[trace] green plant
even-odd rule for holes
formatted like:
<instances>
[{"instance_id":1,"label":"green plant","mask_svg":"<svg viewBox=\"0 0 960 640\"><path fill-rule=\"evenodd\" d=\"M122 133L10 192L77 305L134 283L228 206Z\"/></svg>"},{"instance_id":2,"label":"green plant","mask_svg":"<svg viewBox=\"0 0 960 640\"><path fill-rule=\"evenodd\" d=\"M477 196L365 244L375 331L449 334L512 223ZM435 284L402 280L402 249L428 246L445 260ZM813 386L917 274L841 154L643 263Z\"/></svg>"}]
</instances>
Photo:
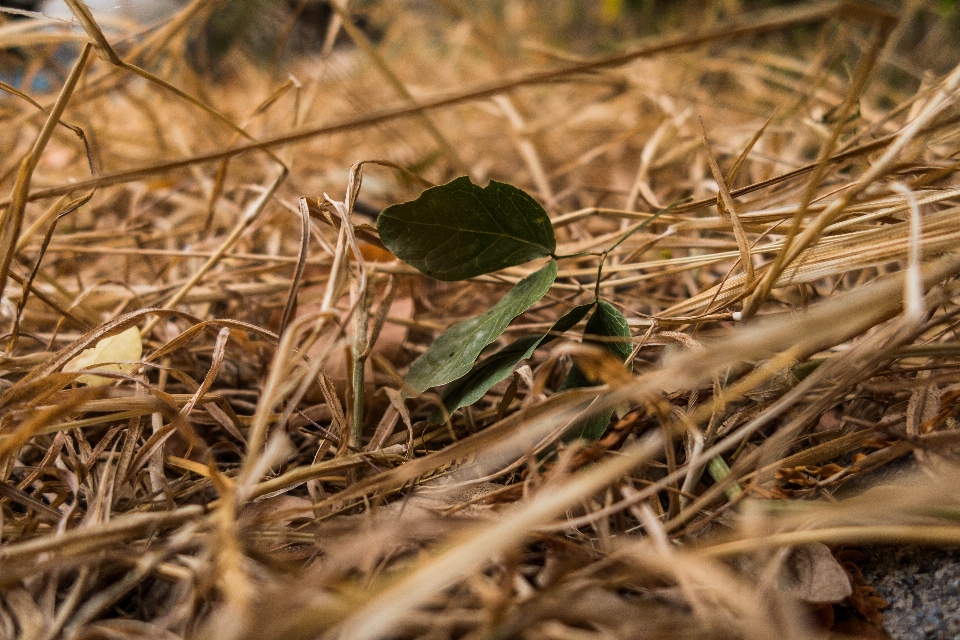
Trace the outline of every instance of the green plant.
<instances>
[{"instance_id":1,"label":"green plant","mask_svg":"<svg viewBox=\"0 0 960 640\"><path fill-rule=\"evenodd\" d=\"M381 240L394 254L429 277L449 281L463 280L548 257L547 264L515 285L505 296L483 313L448 328L410 367L405 383L415 393L448 384L442 396L447 413L477 402L490 388L507 377L526 358L564 332L574 327L593 310L584 330L584 342L595 342L622 362L628 363L632 351L630 330L623 314L601 298L596 287L593 301L572 308L545 333L521 337L477 362L482 351L501 336L511 322L543 297L557 278L559 259L596 255L600 258L597 276L599 282L606 253L655 218L648 219L632 227L610 248L601 253L557 256L554 230L544 209L530 196L514 186L493 181L484 189L473 184L468 177L460 177L446 184L426 189L416 200L387 207L379 217L377 225ZM566 438L598 439L605 431L613 411L591 417L569 429ZM597 381L575 364L560 389L591 386ZM435 424L443 421L443 411L437 410L429 418Z\"/></svg>"}]
</instances>

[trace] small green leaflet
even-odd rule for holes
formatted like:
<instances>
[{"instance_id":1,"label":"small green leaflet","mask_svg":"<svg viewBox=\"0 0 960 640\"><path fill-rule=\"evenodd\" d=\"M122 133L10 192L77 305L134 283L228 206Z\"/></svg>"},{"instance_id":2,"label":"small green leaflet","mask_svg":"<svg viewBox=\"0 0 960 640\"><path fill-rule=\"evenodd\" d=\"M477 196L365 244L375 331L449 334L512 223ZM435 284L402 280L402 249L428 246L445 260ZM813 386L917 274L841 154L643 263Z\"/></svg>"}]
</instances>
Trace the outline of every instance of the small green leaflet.
<instances>
[{"instance_id":1,"label":"small green leaflet","mask_svg":"<svg viewBox=\"0 0 960 640\"><path fill-rule=\"evenodd\" d=\"M468 373L479 355L484 348L499 338L511 321L543 297L557 277L558 268L555 260L550 260L547 265L518 283L499 301L484 313L454 325L436 339L424 353L412 363L405 382L419 394L429 388L449 383Z\"/></svg>"},{"instance_id":2,"label":"small green leaflet","mask_svg":"<svg viewBox=\"0 0 960 640\"><path fill-rule=\"evenodd\" d=\"M631 334L627 321L621 312L605 301L599 301L596 310L587 322L584 333L584 341L597 343L625 362L632 352ZM573 426L562 438L568 442L579 438L589 440L598 440L607 429L614 409L610 409L586 419ZM592 386L592 382L574 365L560 389ZM622 338L624 341L590 341L590 335L606 338Z\"/></svg>"},{"instance_id":3,"label":"small green leaflet","mask_svg":"<svg viewBox=\"0 0 960 640\"><path fill-rule=\"evenodd\" d=\"M416 200L387 207L378 217L377 226L382 243L395 255L428 276L445 281L463 280L552 255L557 247L554 232L547 213L531 196L511 185L492 181L485 189L473 184L468 177L460 177L446 184L426 189Z\"/></svg>"},{"instance_id":4,"label":"small green leaflet","mask_svg":"<svg viewBox=\"0 0 960 640\"><path fill-rule=\"evenodd\" d=\"M537 348L556 339L556 334L565 332L580 322L595 304L591 303L576 307L560 318L545 334L522 337L489 356L475 366L469 373L458 380L446 390L443 400L447 411L451 413L462 407L475 403L496 384L506 378L522 360L529 358ZM429 416L430 424L437 424L443 421L442 413L438 410Z\"/></svg>"}]
</instances>

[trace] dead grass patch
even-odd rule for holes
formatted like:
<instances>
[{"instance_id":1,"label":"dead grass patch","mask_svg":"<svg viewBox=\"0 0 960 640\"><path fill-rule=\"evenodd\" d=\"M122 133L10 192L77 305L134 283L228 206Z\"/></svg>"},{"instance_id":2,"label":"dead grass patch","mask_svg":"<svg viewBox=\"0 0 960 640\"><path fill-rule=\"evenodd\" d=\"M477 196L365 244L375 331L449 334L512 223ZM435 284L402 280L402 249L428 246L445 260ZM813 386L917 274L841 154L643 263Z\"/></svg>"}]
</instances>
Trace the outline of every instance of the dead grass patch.
<instances>
[{"instance_id":1,"label":"dead grass patch","mask_svg":"<svg viewBox=\"0 0 960 640\"><path fill-rule=\"evenodd\" d=\"M960 264L960 78L954 33L924 8L897 17L855 2L727 14L690 2L638 30L628 10L572 3L378 3L368 7L377 42L348 24L355 45L263 57L234 49L215 69L196 70L187 62L210 8L196 0L165 25L137 33L100 24L73 2L81 28L50 21L0 23L6 95L0 96L0 345L0 637L428 638L806 637L877 632L879 602L841 551L863 543L957 545ZM555 221L559 255L605 249L631 224L673 204L673 208L612 251L598 290L628 318L634 337L633 374L598 388L555 391L569 362L573 333L536 354L516 375L440 427L426 423L437 396L401 397L404 369L443 328L483 310L535 265L455 284L429 281L385 252L371 227L377 210L463 173L515 184L537 197ZM596 257L562 260L557 284L508 334L542 330L593 294ZM143 337L143 353L118 366L87 352L97 377L81 379L74 358L132 327ZM564 427L578 416L612 407L616 417L599 442L557 444ZM884 484L884 471L911 455L918 472L910 483ZM341 193L357 187L361 204L344 221ZM352 164L373 159L361 184L348 181ZM358 367L366 372L362 403L350 390Z\"/></svg>"}]
</instances>

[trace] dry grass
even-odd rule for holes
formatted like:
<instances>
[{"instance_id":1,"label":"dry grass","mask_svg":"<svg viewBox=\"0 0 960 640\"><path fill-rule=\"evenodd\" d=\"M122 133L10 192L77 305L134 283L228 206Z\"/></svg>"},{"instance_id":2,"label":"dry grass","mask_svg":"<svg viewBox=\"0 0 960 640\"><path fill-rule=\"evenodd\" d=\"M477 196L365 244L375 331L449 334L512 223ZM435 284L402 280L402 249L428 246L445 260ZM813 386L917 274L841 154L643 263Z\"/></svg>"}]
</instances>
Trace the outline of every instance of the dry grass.
<instances>
[{"instance_id":1,"label":"dry grass","mask_svg":"<svg viewBox=\"0 0 960 640\"><path fill-rule=\"evenodd\" d=\"M358 46L253 57L236 50L202 73L185 64L211 8L196 0L168 24L133 36L129 27L8 22L0 25L5 68L23 68L26 94L0 96L0 274L3 351L0 362L0 637L383 638L803 638L877 633L877 603L842 549L867 543L956 545L960 302L960 70L950 26L916 3L899 19L862 5L828 4L724 16L697 3L674 5L638 40L628 12L606 18L589 3L379 3L367 8L383 39ZM608 256L599 291L627 316L634 334L633 375L601 370L602 387L555 392L575 349L573 331L441 428L426 425L437 396L401 397L404 368L444 327L478 312L537 264L464 283L431 282L383 252L367 214L466 171L481 184L492 177L525 188L542 202L556 223L560 254L604 250L632 223L675 206ZM64 366L99 340L134 326L145 339L142 359L101 386L81 386ZM556 286L506 336L547 328L563 311L592 297L597 258L564 259ZM580 414L613 406L618 417L602 441L557 445L562 429ZM910 480L862 492L907 455L919 472ZM362 160L387 160L366 166L363 186L350 183L350 166ZM339 194L358 186L361 204L350 215ZM61 43L90 41L78 60Z\"/></svg>"}]
</instances>

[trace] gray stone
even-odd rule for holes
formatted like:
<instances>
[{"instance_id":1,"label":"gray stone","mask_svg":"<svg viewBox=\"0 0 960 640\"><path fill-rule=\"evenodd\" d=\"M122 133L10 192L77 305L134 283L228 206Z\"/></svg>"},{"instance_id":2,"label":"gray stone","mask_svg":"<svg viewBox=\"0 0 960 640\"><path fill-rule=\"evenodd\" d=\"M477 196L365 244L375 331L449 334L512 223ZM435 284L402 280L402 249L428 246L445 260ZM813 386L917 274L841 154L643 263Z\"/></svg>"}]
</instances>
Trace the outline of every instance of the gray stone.
<instances>
[{"instance_id":1,"label":"gray stone","mask_svg":"<svg viewBox=\"0 0 960 640\"><path fill-rule=\"evenodd\" d=\"M858 564L867 583L876 588L890 604L890 608L883 612L885 629L895 640L952 640L960 638L960 549L935 549L911 546L899 547L879 547L861 548L866 560Z\"/></svg>"}]
</instances>

